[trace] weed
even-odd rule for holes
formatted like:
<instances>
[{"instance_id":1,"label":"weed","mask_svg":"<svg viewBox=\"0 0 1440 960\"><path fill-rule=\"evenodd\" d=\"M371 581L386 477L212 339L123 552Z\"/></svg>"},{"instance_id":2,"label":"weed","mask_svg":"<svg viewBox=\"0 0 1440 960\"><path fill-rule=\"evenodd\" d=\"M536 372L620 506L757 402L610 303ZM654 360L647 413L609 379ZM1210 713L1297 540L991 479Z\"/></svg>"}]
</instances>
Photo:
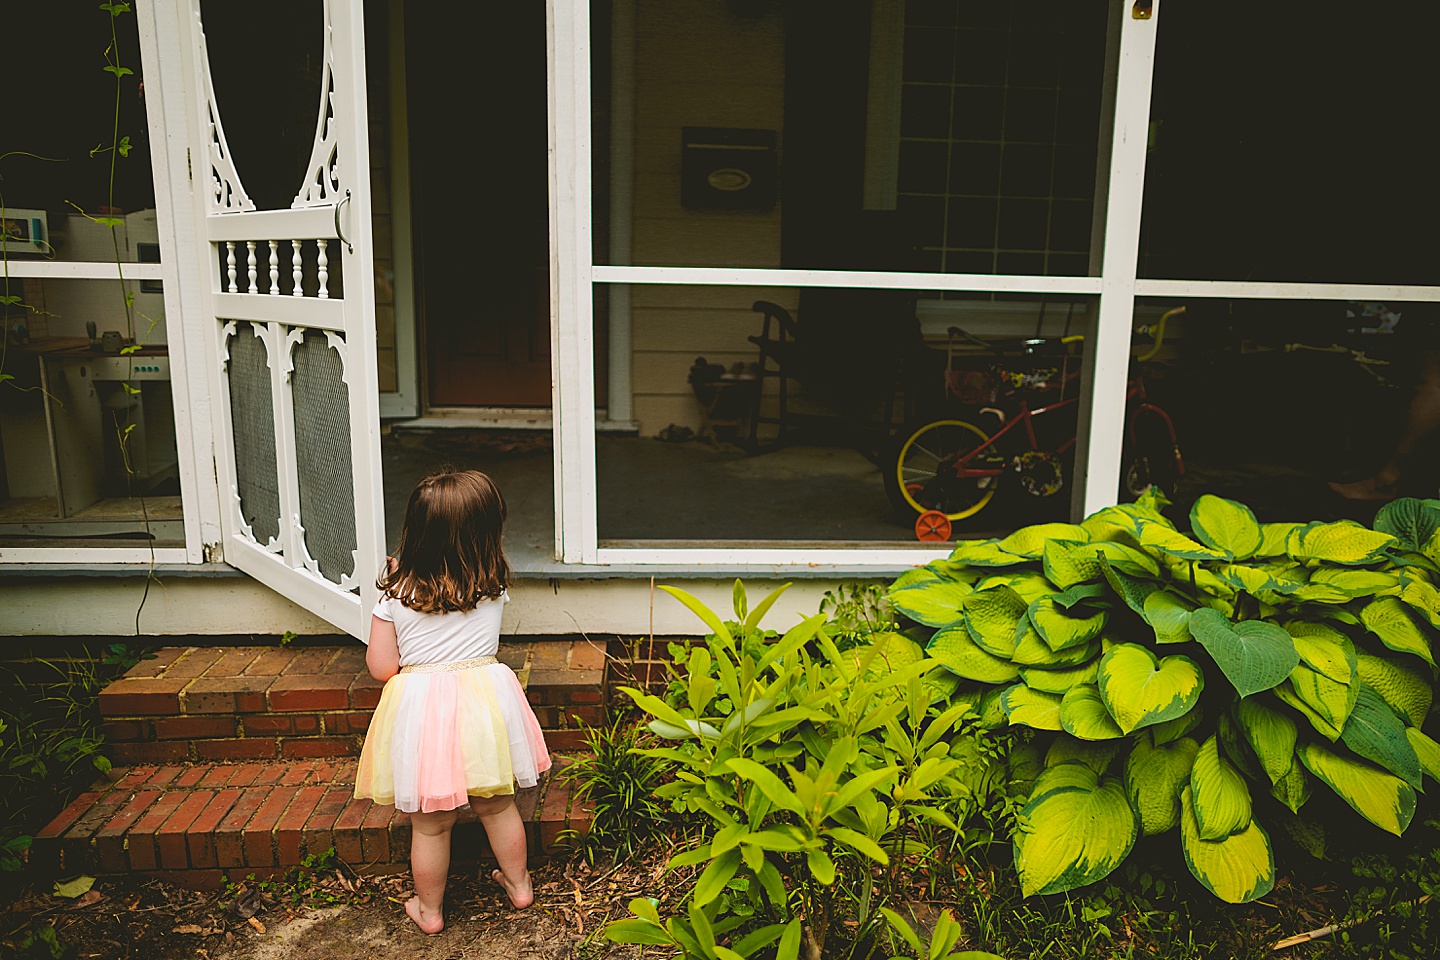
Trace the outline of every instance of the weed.
<instances>
[{"instance_id":1,"label":"weed","mask_svg":"<svg viewBox=\"0 0 1440 960\"><path fill-rule=\"evenodd\" d=\"M564 837L592 865L602 855L609 854L618 862L629 859L641 851L667 821L668 811L655 797L655 790L668 778L665 761L639 754L636 749L651 745L651 739L638 723L622 718L601 727L583 726L586 753L565 768L560 777L574 785L574 798L595 810L589 832L582 836L569 831Z\"/></svg>"}]
</instances>

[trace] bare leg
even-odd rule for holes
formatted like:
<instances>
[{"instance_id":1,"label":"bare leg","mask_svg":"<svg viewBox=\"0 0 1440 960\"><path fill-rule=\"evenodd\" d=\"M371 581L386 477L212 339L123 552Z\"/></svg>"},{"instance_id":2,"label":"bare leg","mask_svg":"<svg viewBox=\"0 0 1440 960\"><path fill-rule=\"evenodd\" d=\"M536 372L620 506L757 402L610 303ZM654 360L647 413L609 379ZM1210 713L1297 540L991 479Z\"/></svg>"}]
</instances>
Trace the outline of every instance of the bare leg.
<instances>
[{"instance_id":1,"label":"bare leg","mask_svg":"<svg viewBox=\"0 0 1440 960\"><path fill-rule=\"evenodd\" d=\"M533 893L527 865L527 845L524 824L511 794L486 798L472 797L469 804L481 820L500 868L492 872L492 876L506 891L515 909L527 908L533 901Z\"/></svg>"},{"instance_id":2,"label":"bare leg","mask_svg":"<svg viewBox=\"0 0 1440 960\"><path fill-rule=\"evenodd\" d=\"M1408 462L1423 440L1440 426L1440 350L1428 349L1424 355L1421 378L1408 410L1405 428L1389 461L1373 476L1353 483L1329 483L1330 488L1344 498L1357 500L1393 500L1398 492L1398 485Z\"/></svg>"},{"instance_id":3,"label":"bare leg","mask_svg":"<svg viewBox=\"0 0 1440 960\"><path fill-rule=\"evenodd\" d=\"M438 934L444 926L442 908L451 851L451 835L458 812L452 811L411 814L412 835L411 863L416 895L404 905L408 915L425 934Z\"/></svg>"}]
</instances>

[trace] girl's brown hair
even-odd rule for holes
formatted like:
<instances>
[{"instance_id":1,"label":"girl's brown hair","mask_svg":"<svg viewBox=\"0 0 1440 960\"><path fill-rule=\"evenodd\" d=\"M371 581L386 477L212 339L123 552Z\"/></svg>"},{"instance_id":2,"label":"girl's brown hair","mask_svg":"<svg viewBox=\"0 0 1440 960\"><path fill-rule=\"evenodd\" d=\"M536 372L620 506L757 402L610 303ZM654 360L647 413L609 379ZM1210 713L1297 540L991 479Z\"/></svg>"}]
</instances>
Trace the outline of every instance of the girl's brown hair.
<instances>
[{"instance_id":1,"label":"girl's brown hair","mask_svg":"<svg viewBox=\"0 0 1440 960\"><path fill-rule=\"evenodd\" d=\"M443 471L420 480L409 498L399 544L389 567L376 582L384 595L397 598L408 608L429 614L473 610L482 599L499 598L506 588L511 572L502 547L502 533L506 515L505 502L495 482L479 471Z\"/></svg>"}]
</instances>

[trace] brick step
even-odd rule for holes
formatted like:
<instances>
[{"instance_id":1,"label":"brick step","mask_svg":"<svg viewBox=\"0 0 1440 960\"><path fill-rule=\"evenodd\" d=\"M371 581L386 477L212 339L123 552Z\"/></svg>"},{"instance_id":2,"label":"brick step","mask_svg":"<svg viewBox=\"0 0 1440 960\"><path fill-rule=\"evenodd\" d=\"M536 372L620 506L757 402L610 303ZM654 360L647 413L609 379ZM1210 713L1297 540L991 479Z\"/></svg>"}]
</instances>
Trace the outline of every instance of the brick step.
<instances>
[{"instance_id":1,"label":"brick step","mask_svg":"<svg viewBox=\"0 0 1440 960\"><path fill-rule=\"evenodd\" d=\"M357 761L350 759L144 765L116 769L90 791L81 795L36 835L29 854L32 867L56 875L137 873L200 889L218 889L228 880L277 875L333 848L339 858L358 870L401 869L408 863L410 835L409 815L352 796ZM526 823L532 857L549 853L563 829L587 829L591 816L572 803L569 786L552 778L516 796ZM456 829L452 857L461 864L489 858L483 827L466 808Z\"/></svg>"},{"instance_id":2,"label":"brick step","mask_svg":"<svg viewBox=\"0 0 1440 960\"><path fill-rule=\"evenodd\" d=\"M160 764L193 761L286 759L357 756L383 685L370 678L364 663L364 647L357 645L292 648L274 647L167 647L106 687L98 697L111 759L117 764ZM502 642L498 657L517 672L553 751L581 747L580 722L595 724L602 721L606 662L603 648L578 639Z\"/></svg>"}]
</instances>

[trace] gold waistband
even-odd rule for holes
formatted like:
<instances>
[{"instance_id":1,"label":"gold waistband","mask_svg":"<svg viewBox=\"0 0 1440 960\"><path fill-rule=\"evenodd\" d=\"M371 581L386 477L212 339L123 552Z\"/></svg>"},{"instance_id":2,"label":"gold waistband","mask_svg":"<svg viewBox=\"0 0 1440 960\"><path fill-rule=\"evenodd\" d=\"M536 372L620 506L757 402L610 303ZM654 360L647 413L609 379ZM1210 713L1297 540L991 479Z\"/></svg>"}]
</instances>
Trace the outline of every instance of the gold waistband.
<instances>
[{"instance_id":1,"label":"gold waistband","mask_svg":"<svg viewBox=\"0 0 1440 960\"><path fill-rule=\"evenodd\" d=\"M402 666L399 672L403 674L410 673L430 674L435 673L456 672L501 663L496 656L484 656L477 658L456 662L432 664L417 664Z\"/></svg>"}]
</instances>

